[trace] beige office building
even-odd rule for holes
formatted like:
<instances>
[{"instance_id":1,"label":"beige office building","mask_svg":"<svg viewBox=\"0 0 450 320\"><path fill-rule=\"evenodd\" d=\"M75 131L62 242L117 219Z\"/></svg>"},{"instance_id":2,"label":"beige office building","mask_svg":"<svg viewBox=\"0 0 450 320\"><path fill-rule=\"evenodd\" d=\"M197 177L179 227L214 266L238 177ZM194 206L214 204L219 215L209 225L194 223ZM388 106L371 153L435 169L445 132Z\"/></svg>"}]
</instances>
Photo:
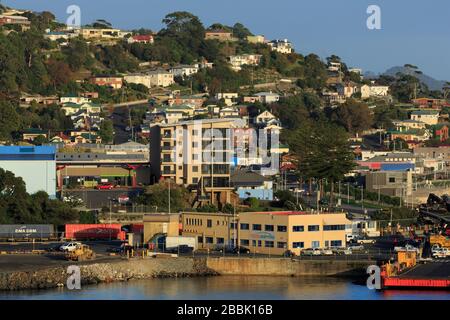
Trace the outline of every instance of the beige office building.
<instances>
[{"instance_id":1,"label":"beige office building","mask_svg":"<svg viewBox=\"0 0 450 320\"><path fill-rule=\"evenodd\" d=\"M302 249L311 248L346 247L345 228L352 223L346 217L345 213L324 213L288 212L245 212L234 215L219 213L182 213L182 236L197 237L198 249L210 249L233 244L248 248L254 253L281 255L288 249L299 255Z\"/></svg>"},{"instance_id":2,"label":"beige office building","mask_svg":"<svg viewBox=\"0 0 450 320\"><path fill-rule=\"evenodd\" d=\"M219 206L229 202L233 188L230 185L230 169L233 152L231 144L231 129L240 126L244 125L240 119L207 119L209 120L186 121L168 125L158 125L151 128L151 159L152 173L156 180L170 178L177 184L197 189L197 206L206 203L212 203Z\"/></svg>"}]
</instances>

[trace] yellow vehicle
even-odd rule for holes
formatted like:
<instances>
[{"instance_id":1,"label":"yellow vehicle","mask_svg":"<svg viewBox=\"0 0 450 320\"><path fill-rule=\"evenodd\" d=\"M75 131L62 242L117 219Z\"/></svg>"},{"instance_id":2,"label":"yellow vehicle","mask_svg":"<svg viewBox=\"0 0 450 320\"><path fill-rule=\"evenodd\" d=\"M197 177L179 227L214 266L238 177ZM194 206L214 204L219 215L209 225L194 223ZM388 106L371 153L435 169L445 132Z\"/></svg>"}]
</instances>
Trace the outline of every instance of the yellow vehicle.
<instances>
[{"instance_id":1,"label":"yellow vehicle","mask_svg":"<svg viewBox=\"0 0 450 320\"><path fill-rule=\"evenodd\" d=\"M431 235L430 238L430 244L433 248L434 245L438 245L439 247L446 248L450 248L450 238L447 237L442 235Z\"/></svg>"},{"instance_id":2,"label":"yellow vehicle","mask_svg":"<svg viewBox=\"0 0 450 320\"><path fill-rule=\"evenodd\" d=\"M66 254L66 258L67 260L76 261L83 261L93 259L95 259L95 253L89 246L82 244L78 244L80 245L77 245L76 249Z\"/></svg>"}]
</instances>

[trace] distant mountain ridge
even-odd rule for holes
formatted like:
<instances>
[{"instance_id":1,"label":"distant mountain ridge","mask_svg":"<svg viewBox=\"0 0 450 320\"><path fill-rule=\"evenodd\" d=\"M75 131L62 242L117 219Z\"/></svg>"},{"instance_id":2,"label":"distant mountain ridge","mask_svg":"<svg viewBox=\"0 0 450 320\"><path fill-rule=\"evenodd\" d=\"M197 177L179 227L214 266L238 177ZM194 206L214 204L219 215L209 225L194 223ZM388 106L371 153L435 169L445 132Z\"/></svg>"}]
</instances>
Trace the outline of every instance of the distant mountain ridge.
<instances>
[{"instance_id":1,"label":"distant mountain ridge","mask_svg":"<svg viewBox=\"0 0 450 320\"><path fill-rule=\"evenodd\" d=\"M399 73L415 76L417 78L423 83L428 86L429 90L436 90L441 91L444 86L446 85L446 81L441 80L437 80L430 76L425 74L415 74L416 69L408 67L400 66L396 66L387 70L381 74L391 76L395 76ZM369 71L364 74L365 78L372 79L370 78L375 78L379 75Z\"/></svg>"}]
</instances>

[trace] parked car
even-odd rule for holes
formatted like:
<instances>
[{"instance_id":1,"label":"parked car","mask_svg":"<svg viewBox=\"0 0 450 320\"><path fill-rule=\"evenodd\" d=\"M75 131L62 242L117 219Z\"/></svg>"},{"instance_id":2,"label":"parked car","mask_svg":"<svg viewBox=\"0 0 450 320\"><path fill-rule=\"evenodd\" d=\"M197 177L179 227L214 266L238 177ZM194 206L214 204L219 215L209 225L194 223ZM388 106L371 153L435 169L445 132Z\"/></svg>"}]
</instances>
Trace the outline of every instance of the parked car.
<instances>
[{"instance_id":1,"label":"parked car","mask_svg":"<svg viewBox=\"0 0 450 320\"><path fill-rule=\"evenodd\" d=\"M332 249L330 248L325 248L321 250L322 255L332 255L334 254Z\"/></svg>"},{"instance_id":2,"label":"parked car","mask_svg":"<svg viewBox=\"0 0 450 320\"><path fill-rule=\"evenodd\" d=\"M450 257L450 250L447 248L438 247L433 249L432 250L432 257L435 258L439 259L440 258L446 258Z\"/></svg>"},{"instance_id":3,"label":"parked car","mask_svg":"<svg viewBox=\"0 0 450 320\"><path fill-rule=\"evenodd\" d=\"M407 245L403 247L402 246L398 246L394 248L394 251L397 252L401 251L414 252L419 253L419 248L415 247L411 245Z\"/></svg>"},{"instance_id":4,"label":"parked car","mask_svg":"<svg viewBox=\"0 0 450 320\"><path fill-rule=\"evenodd\" d=\"M352 254L352 251L350 249L346 248L341 248L336 247L332 248L333 253L337 255L348 255Z\"/></svg>"},{"instance_id":5,"label":"parked car","mask_svg":"<svg viewBox=\"0 0 450 320\"><path fill-rule=\"evenodd\" d=\"M97 191L98 190L112 190L114 187L114 185L110 183L103 183L96 186Z\"/></svg>"},{"instance_id":6,"label":"parked car","mask_svg":"<svg viewBox=\"0 0 450 320\"><path fill-rule=\"evenodd\" d=\"M81 245L81 243L79 242L67 242L60 246L60 251L70 252L75 250L77 246Z\"/></svg>"},{"instance_id":7,"label":"parked car","mask_svg":"<svg viewBox=\"0 0 450 320\"><path fill-rule=\"evenodd\" d=\"M354 251L364 251L364 249L365 249L363 245L359 244L352 244L348 246L348 249L353 252Z\"/></svg>"},{"instance_id":8,"label":"parked car","mask_svg":"<svg viewBox=\"0 0 450 320\"><path fill-rule=\"evenodd\" d=\"M359 244L373 244L375 243L375 239L368 238L364 237L365 238L359 238L355 241Z\"/></svg>"},{"instance_id":9,"label":"parked car","mask_svg":"<svg viewBox=\"0 0 450 320\"><path fill-rule=\"evenodd\" d=\"M321 255L322 253L321 249L317 248L308 248L301 251L302 256L303 255L307 255L311 256L316 255Z\"/></svg>"}]
</instances>

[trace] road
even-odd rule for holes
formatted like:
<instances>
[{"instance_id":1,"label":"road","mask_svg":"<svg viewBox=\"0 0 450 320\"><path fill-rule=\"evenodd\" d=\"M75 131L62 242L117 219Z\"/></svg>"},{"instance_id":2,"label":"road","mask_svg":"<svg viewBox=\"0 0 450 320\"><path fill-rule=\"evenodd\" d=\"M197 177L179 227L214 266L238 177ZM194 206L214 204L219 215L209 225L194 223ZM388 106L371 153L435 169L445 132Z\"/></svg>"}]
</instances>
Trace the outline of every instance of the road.
<instances>
[{"instance_id":1,"label":"road","mask_svg":"<svg viewBox=\"0 0 450 320\"><path fill-rule=\"evenodd\" d=\"M114 137L114 144L121 144L126 142L131 139L131 131L126 131L127 126L129 126L129 118L128 107L124 106L125 107L118 107L114 109L112 116L112 120L115 134Z\"/></svg>"},{"instance_id":2,"label":"road","mask_svg":"<svg viewBox=\"0 0 450 320\"><path fill-rule=\"evenodd\" d=\"M345 199L342 199L342 202L340 208L350 213L363 214L367 214L369 215L377 212L378 210L377 209L369 208L364 208L364 209L360 206L345 204ZM313 196L309 196L303 195L302 198L308 205L314 208L318 207L317 206L317 199L315 195ZM327 206L328 205L324 205L320 207L326 208ZM334 200L337 201L337 199Z\"/></svg>"},{"instance_id":3,"label":"road","mask_svg":"<svg viewBox=\"0 0 450 320\"><path fill-rule=\"evenodd\" d=\"M110 207L110 200L114 201L116 199L121 195L129 195L130 199L143 192L143 188L116 188L118 189L106 190L87 189L79 190L69 190L65 192L65 196L72 195L83 200L85 206L89 209L100 209L103 207Z\"/></svg>"}]
</instances>

